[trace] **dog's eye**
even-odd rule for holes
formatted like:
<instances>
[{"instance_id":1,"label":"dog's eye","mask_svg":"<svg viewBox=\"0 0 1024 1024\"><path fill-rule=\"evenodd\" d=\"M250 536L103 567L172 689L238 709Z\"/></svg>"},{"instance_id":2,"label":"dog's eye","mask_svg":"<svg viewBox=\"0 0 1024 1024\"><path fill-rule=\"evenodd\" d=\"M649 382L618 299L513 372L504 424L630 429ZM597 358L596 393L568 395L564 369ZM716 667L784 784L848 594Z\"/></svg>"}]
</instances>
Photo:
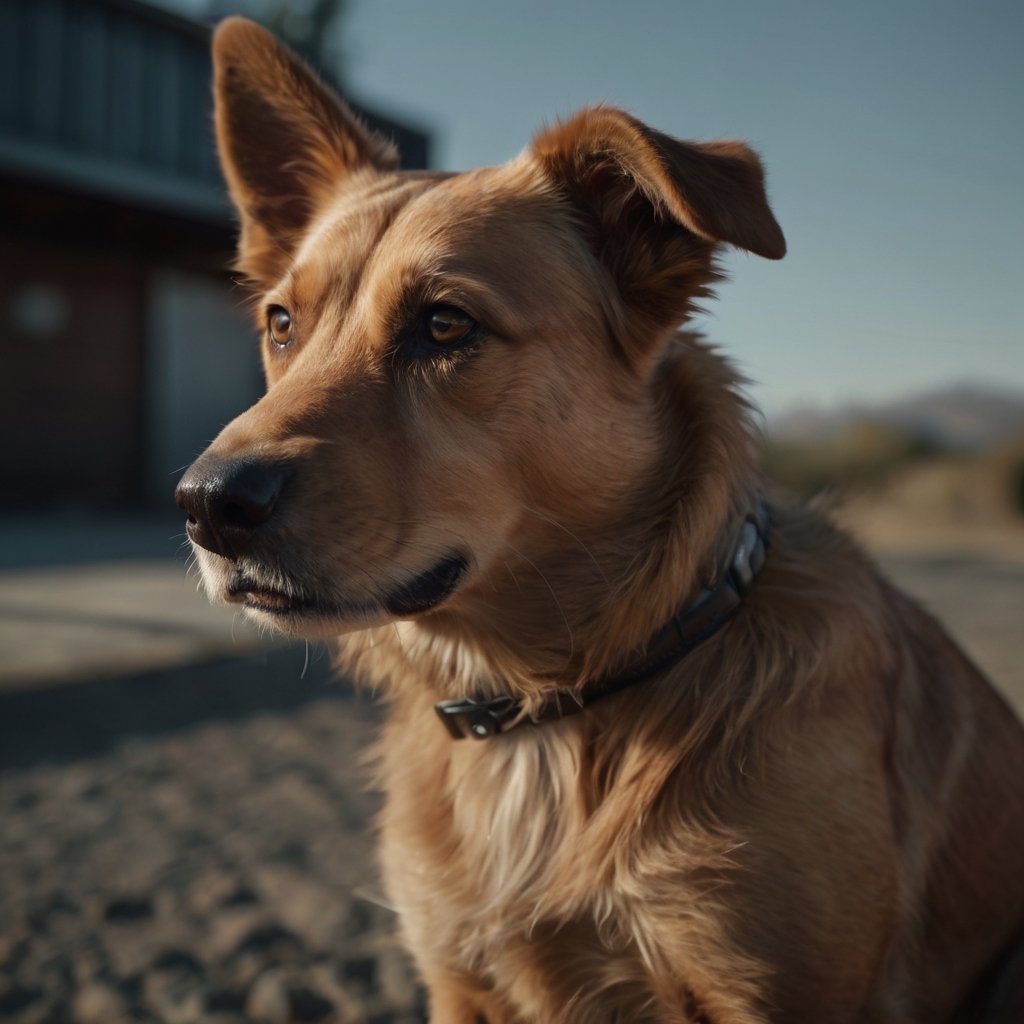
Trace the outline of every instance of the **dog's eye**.
<instances>
[{"instance_id":1,"label":"dog's eye","mask_svg":"<svg viewBox=\"0 0 1024 1024\"><path fill-rule=\"evenodd\" d=\"M467 314L456 308L447 306L438 306L427 312L427 325L432 341L439 346L452 347L469 340L478 327L477 323Z\"/></svg>"},{"instance_id":2,"label":"dog's eye","mask_svg":"<svg viewBox=\"0 0 1024 1024\"><path fill-rule=\"evenodd\" d=\"M268 312L268 330L272 343L279 348L284 348L290 343L292 332L292 323L290 315L282 306L271 306Z\"/></svg>"}]
</instances>

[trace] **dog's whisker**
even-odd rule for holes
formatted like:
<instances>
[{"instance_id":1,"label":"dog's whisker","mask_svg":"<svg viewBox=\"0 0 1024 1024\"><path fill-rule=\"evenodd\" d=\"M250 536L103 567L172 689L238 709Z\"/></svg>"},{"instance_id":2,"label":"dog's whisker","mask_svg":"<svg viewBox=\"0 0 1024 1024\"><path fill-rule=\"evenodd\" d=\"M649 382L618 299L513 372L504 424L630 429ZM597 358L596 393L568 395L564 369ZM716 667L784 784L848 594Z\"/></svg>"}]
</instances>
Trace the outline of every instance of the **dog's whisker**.
<instances>
[{"instance_id":1,"label":"dog's whisker","mask_svg":"<svg viewBox=\"0 0 1024 1024\"><path fill-rule=\"evenodd\" d=\"M507 573L512 579L517 589L520 587L519 581L512 566L505 560L501 559ZM497 581L493 581L492 585L495 590L497 590Z\"/></svg>"},{"instance_id":2,"label":"dog's whisker","mask_svg":"<svg viewBox=\"0 0 1024 1024\"><path fill-rule=\"evenodd\" d=\"M390 624L390 628L394 635L399 648L403 654L407 654L407 648L398 622L396 620Z\"/></svg>"},{"instance_id":3,"label":"dog's whisker","mask_svg":"<svg viewBox=\"0 0 1024 1024\"><path fill-rule=\"evenodd\" d=\"M370 890L360 886L353 889L353 896L359 899L392 913L398 913L397 908L379 892L375 890Z\"/></svg>"},{"instance_id":4,"label":"dog's whisker","mask_svg":"<svg viewBox=\"0 0 1024 1024\"><path fill-rule=\"evenodd\" d=\"M568 535L584 552L598 571L606 586L611 586L602 566L587 544L580 539L573 531L553 518L528 505L523 504L519 506L525 511L556 527Z\"/></svg>"},{"instance_id":5,"label":"dog's whisker","mask_svg":"<svg viewBox=\"0 0 1024 1024\"><path fill-rule=\"evenodd\" d=\"M527 556L508 541L504 541L504 546L508 548L534 570L546 586L562 619L568 636L569 650L566 658L567 662L571 660L575 650L574 633L568 617L554 588L543 571Z\"/></svg>"}]
</instances>

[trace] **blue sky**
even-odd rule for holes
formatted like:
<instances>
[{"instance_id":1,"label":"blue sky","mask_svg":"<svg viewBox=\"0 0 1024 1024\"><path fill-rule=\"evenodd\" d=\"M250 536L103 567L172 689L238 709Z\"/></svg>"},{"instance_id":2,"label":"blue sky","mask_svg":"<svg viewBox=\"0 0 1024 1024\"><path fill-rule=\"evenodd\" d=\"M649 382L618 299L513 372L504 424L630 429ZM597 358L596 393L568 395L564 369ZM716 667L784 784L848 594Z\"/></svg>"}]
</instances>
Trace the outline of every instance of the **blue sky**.
<instances>
[{"instance_id":1,"label":"blue sky","mask_svg":"<svg viewBox=\"0 0 1024 1024\"><path fill-rule=\"evenodd\" d=\"M694 138L744 137L760 152L768 168L770 197L791 249L781 264L730 252L725 261L731 278L699 325L733 355L754 383L753 396L771 413L802 405L879 401L964 380L1024 391L1024 59L1024 5L1014 0L866 0L842 4L794 0L631 0L630 4L548 0L501 4L472 0L351 0L337 40L350 89L365 102L417 121L434 132L436 165L456 169L503 161L517 152L541 124L591 102L613 102L672 135ZM163 0L165 6L201 13L203 0ZM259 5L239 0L240 13Z\"/></svg>"}]
</instances>

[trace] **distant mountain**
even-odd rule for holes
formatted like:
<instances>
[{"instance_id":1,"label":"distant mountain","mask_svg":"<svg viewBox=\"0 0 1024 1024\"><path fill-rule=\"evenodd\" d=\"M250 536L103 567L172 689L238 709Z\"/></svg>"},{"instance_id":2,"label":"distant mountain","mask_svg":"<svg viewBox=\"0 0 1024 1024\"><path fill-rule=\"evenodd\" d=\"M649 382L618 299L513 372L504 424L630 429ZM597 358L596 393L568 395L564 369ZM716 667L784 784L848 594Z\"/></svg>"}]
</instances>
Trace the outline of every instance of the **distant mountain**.
<instances>
[{"instance_id":1,"label":"distant mountain","mask_svg":"<svg viewBox=\"0 0 1024 1024\"><path fill-rule=\"evenodd\" d=\"M986 450L1024 432L1024 394L979 385L966 384L877 405L850 405L831 410L811 408L796 410L768 420L766 433L773 439L796 442L818 442L836 438L856 422L871 421L896 427L941 446L969 452Z\"/></svg>"}]
</instances>

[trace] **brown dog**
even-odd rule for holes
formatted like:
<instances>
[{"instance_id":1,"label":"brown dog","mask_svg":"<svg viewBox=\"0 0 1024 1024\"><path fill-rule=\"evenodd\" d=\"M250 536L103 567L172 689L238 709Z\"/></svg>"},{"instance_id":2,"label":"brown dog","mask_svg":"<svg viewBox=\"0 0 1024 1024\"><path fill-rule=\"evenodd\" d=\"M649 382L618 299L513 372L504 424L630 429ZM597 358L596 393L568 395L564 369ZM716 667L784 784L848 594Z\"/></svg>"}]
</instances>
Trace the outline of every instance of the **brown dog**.
<instances>
[{"instance_id":1,"label":"brown dog","mask_svg":"<svg viewBox=\"0 0 1024 1024\"><path fill-rule=\"evenodd\" d=\"M383 869L405 938L428 988L434 1023L703 1022L707 1024L1023 1021L1018 943L1024 923L1024 734L1006 707L934 621L881 579L857 548L816 514L764 501L754 433L730 365L697 338L676 330L715 280L714 250L723 242L778 259L786 244L767 204L759 159L741 143L685 144L610 108L589 109L541 135L508 166L456 175L398 173L395 156L262 29L232 18L215 35L217 141L242 228L239 263L255 292L269 390L260 402L229 425L184 477L178 492L211 596L243 605L258 620L302 636L346 635L344 663L387 695L390 710L381 745Z\"/></svg>"}]
</instances>

